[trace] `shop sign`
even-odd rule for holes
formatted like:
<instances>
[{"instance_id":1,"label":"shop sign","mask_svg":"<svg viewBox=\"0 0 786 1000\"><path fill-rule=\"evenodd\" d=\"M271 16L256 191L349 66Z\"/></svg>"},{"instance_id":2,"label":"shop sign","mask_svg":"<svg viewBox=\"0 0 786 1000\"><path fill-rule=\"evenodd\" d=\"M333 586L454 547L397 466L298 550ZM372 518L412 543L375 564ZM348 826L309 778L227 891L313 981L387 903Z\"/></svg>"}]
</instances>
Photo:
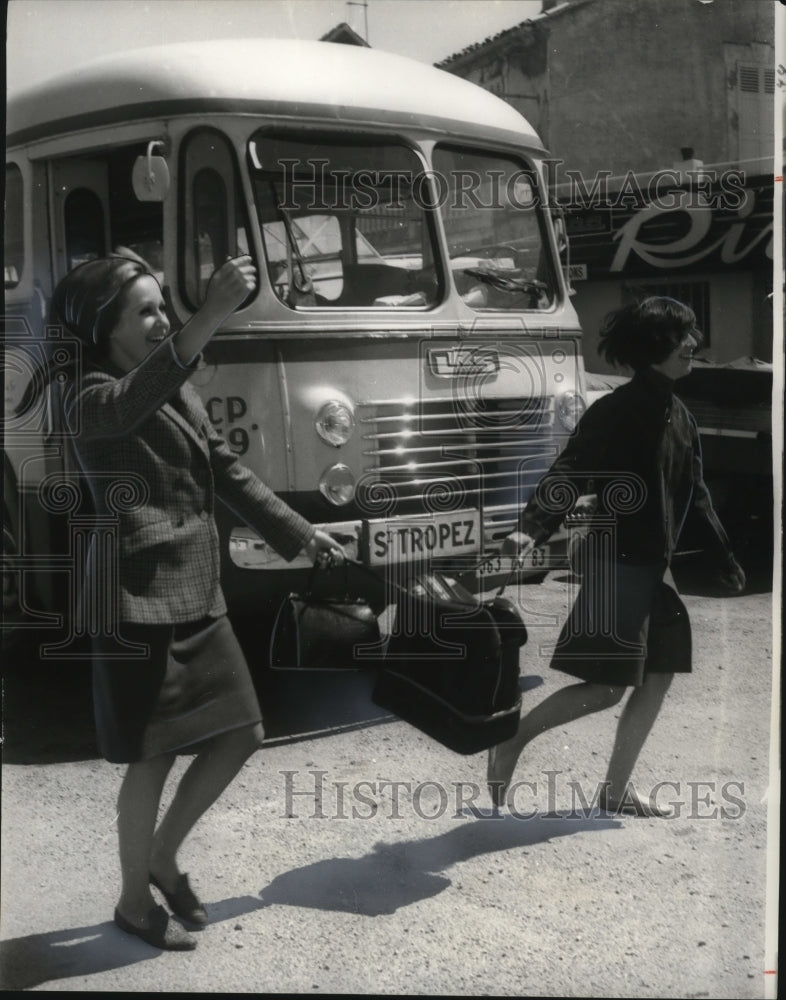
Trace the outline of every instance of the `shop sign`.
<instances>
[{"instance_id":1,"label":"shop sign","mask_svg":"<svg viewBox=\"0 0 786 1000\"><path fill-rule=\"evenodd\" d=\"M637 210L612 209L611 232L575 234L571 240L572 262L588 265L591 277L603 272L633 274L652 273L652 271L711 270L716 268L770 266L773 254L773 224L771 190L748 188L741 206L735 210L696 205L670 207L649 205Z\"/></svg>"}]
</instances>

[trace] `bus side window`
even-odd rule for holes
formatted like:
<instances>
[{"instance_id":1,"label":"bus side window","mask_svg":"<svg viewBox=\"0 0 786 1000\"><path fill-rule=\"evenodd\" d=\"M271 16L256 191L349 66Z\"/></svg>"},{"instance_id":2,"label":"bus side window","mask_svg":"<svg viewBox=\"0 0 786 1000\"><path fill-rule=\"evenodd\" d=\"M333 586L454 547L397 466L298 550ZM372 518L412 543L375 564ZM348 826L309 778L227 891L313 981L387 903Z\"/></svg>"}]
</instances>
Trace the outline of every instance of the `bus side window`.
<instances>
[{"instance_id":1,"label":"bus side window","mask_svg":"<svg viewBox=\"0 0 786 1000\"><path fill-rule=\"evenodd\" d=\"M104 211L100 198L95 192L87 188L75 188L67 194L64 205L64 225L65 229L67 266L69 270L84 262L105 256L107 250L104 239L105 224Z\"/></svg>"},{"instance_id":2,"label":"bus side window","mask_svg":"<svg viewBox=\"0 0 786 1000\"><path fill-rule=\"evenodd\" d=\"M52 196L50 206L57 279L79 264L105 255L110 249L108 166L105 158L75 156L55 159L49 162Z\"/></svg>"},{"instance_id":3,"label":"bus side window","mask_svg":"<svg viewBox=\"0 0 786 1000\"><path fill-rule=\"evenodd\" d=\"M138 201L134 193L131 179L134 160L145 153L146 144L128 144L86 157L79 156L58 158L49 163L53 193L51 224L55 235L56 273L58 278L81 263L115 252L130 252L141 258L160 282L164 282L163 231L163 207L161 203Z\"/></svg>"},{"instance_id":4,"label":"bus side window","mask_svg":"<svg viewBox=\"0 0 786 1000\"><path fill-rule=\"evenodd\" d=\"M249 253L248 229L234 154L227 138L217 130L204 128L190 133L183 143L182 154L184 183L182 189L181 215L185 237L180 257L184 264L184 299L195 309L202 303L209 280L214 270L222 265L227 258Z\"/></svg>"},{"instance_id":5,"label":"bus side window","mask_svg":"<svg viewBox=\"0 0 786 1000\"><path fill-rule=\"evenodd\" d=\"M197 256L196 267L198 278L198 296L200 302L204 297L207 284L216 267L230 256L228 238L228 207L226 186L220 174L214 168L206 167L197 172L193 181L193 194L196 240L194 249Z\"/></svg>"},{"instance_id":6,"label":"bus side window","mask_svg":"<svg viewBox=\"0 0 786 1000\"><path fill-rule=\"evenodd\" d=\"M139 201L134 193L132 181L133 165L137 157L146 153L146 144L135 145L115 149L108 157L109 201L111 240L111 251L123 253L126 249L142 258L159 282L164 285L163 206L161 202Z\"/></svg>"}]
</instances>

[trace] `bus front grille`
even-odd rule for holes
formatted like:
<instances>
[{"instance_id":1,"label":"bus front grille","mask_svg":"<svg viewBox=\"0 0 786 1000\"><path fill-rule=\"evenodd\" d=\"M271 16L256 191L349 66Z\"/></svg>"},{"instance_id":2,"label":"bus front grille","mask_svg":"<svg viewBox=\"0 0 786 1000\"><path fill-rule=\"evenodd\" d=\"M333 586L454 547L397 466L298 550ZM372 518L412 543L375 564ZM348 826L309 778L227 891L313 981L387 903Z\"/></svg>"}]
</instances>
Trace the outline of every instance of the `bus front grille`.
<instances>
[{"instance_id":1,"label":"bus front grille","mask_svg":"<svg viewBox=\"0 0 786 1000\"><path fill-rule=\"evenodd\" d=\"M517 514L558 452L554 432L554 400L550 397L482 400L482 407L469 400L453 398L423 401L377 401L361 405L358 415L363 439L364 473L356 496L365 515L372 518L442 512L472 507L481 510L486 544L496 541L512 529Z\"/></svg>"}]
</instances>

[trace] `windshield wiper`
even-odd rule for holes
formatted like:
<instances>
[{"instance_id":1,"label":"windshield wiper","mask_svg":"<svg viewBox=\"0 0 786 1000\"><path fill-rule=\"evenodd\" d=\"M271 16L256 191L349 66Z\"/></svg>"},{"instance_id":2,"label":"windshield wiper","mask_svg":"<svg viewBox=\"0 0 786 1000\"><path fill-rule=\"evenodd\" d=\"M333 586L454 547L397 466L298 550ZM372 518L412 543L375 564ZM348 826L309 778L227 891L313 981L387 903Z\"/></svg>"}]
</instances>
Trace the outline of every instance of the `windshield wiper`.
<instances>
[{"instance_id":1,"label":"windshield wiper","mask_svg":"<svg viewBox=\"0 0 786 1000\"><path fill-rule=\"evenodd\" d=\"M270 185L274 204L284 228L287 245L287 279L289 287L288 298L288 304L293 307L299 304L315 305L313 284L306 268L295 233L292 219L288 211L279 200L275 183L271 178ZM297 270L293 266L293 261L297 266Z\"/></svg>"}]
</instances>

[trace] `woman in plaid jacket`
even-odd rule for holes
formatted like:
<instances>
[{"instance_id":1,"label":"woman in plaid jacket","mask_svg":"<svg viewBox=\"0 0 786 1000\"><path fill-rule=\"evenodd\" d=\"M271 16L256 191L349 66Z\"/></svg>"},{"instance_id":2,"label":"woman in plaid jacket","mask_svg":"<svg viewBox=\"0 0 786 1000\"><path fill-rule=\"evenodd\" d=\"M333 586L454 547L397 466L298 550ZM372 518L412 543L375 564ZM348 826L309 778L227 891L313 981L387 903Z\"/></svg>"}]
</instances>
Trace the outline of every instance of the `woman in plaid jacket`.
<instances>
[{"instance_id":1,"label":"woman in plaid jacket","mask_svg":"<svg viewBox=\"0 0 786 1000\"><path fill-rule=\"evenodd\" d=\"M114 634L98 641L93 668L94 704L100 750L109 761L128 764L117 802L122 891L115 913L116 925L160 948L182 950L194 948L197 941L154 900L150 886L158 887L176 915L196 926L207 922L206 912L176 862L177 851L194 824L224 790L263 739L261 715L248 667L228 620L219 578L219 541L212 507L218 496L288 560L304 549L312 560L329 565L344 559L339 545L292 510L239 461L214 430L200 398L187 383L201 351L216 330L256 285L256 271L249 256L229 261L212 276L202 308L172 337L159 284L141 260L115 256L82 264L63 279L53 295L52 317L84 344L85 372L66 411L79 463L90 481L97 512L101 515L106 483L143 482L143 498L119 516L118 591L113 597ZM163 785L178 753L195 753L160 824L156 823ZM117 656L118 645L128 648L128 657Z\"/></svg>"}]
</instances>

